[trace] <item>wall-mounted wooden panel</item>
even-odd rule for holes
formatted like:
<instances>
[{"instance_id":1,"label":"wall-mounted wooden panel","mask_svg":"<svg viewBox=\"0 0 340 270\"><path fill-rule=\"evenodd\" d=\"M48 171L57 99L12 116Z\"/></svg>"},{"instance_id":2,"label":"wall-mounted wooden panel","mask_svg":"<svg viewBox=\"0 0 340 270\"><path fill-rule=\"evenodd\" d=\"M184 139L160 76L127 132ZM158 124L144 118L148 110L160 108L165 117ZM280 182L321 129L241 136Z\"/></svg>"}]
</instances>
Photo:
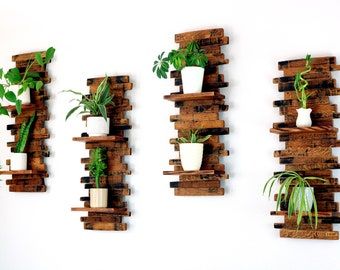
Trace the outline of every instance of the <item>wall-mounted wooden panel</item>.
<instances>
[{"instance_id":1,"label":"wall-mounted wooden panel","mask_svg":"<svg viewBox=\"0 0 340 270\"><path fill-rule=\"evenodd\" d=\"M225 125L224 121L220 119L220 112L228 111L228 105L225 104L225 96L220 93L220 88L224 88L228 86L228 82L224 82L224 74L220 73L219 66L229 63L222 52L221 46L229 44L229 38L225 36L222 28L190 32L175 34L175 42L178 43L180 48L185 48L190 41L197 41L201 48L208 55L208 64L205 69L202 92L203 93L183 94L182 87L181 72L177 71L172 71L171 76L175 81L175 86L179 86L179 91L163 97L165 99L175 102L175 107L179 109L179 114L170 116L170 121L174 123L174 127L178 132L178 137L185 137L190 130L199 130L202 135L209 134L213 136L204 144L204 152L202 165L200 171L183 171L180 159L170 159L169 164L174 166L174 171L165 171L163 175L179 175L179 181L169 183L170 187L175 189L175 196L219 196L224 195L224 188L220 186L222 180L228 179L224 164L221 164L219 158L230 155L225 148L224 144L220 142L219 136L228 134L229 130ZM169 141L174 145L175 151L180 151L175 137Z\"/></svg>"},{"instance_id":2,"label":"wall-mounted wooden panel","mask_svg":"<svg viewBox=\"0 0 340 270\"><path fill-rule=\"evenodd\" d=\"M305 67L305 59L299 59L279 62L279 70L284 71L284 77L276 78L272 81L278 85L278 90L284 93L284 99L280 100L274 101L274 106L279 108L280 114L284 116L284 122L278 123L274 123L271 132L279 135L279 140L285 143L285 149L275 151L274 156L279 158L280 164L284 164L286 170L299 172L302 176L318 176L327 179L329 183L309 182L313 188L317 202L319 219L319 224L316 230L309 225L307 215L303 220L299 230L296 229L296 217L288 218L286 205L281 205L281 211L271 211L271 215L280 215L284 216L284 222L274 224L274 227L280 229L280 237L311 239L339 240L339 232L333 230L333 223L340 223L339 205L335 201L334 192L340 192L340 186L337 178L333 178L331 169L336 169L340 168L337 157L333 156L331 148L340 146L340 144L337 138L338 129L333 127L333 118L339 118L336 104L331 104L329 96L339 95L340 91L335 86L335 81L332 77L331 71L340 69L335 63L336 61L335 57L320 57L312 59L312 70L303 77L307 80L309 84L307 92L311 94L308 105L312 110L311 116L312 120L312 127L306 128L297 128L295 124L297 116L296 110L299 106L294 87L294 77L297 71L302 71Z\"/></svg>"},{"instance_id":3,"label":"wall-mounted wooden panel","mask_svg":"<svg viewBox=\"0 0 340 270\"><path fill-rule=\"evenodd\" d=\"M25 151L28 155L27 160L27 170L23 171L0 171L0 174L8 175L12 175L12 179L6 180L6 184L9 185L9 191L14 192L45 192L47 188L45 184L45 178L48 177L47 168L46 164L44 162L44 158L50 155L48 148L45 144L45 140L50 137L48 130L45 126L45 122L49 120L49 114L47 105L45 101L49 99L48 93L45 87L51 80L48 75L47 70L47 65L41 66L35 63L31 67L30 71L38 72L39 75L44 84L40 91L36 91L30 88L31 103L27 105L22 105L22 112L19 116L14 105L6 107L10 113L10 116L15 118L15 124L7 125L7 130L9 130L14 137L14 141L6 143L8 147L10 147L13 153L18 139L18 132L21 124L29 120L30 117L35 114L36 117L31 129L31 133L29 137ZM23 76L26 68L34 59L36 52L21 54L12 56L12 59ZM41 52L44 59L45 57L45 52ZM7 165L10 165L10 161L7 159Z\"/></svg>"},{"instance_id":4,"label":"wall-mounted wooden panel","mask_svg":"<svg viewBox=\"0 0 340 270\"><path fill-rule=\"evenodd\" d=\"M88 196L79 198L84 202L84 207L74 207L71 211L81 211L88 212L88 215L81 217L81 222L84 222L84 229L91 230L123 231L127 230L127 223L124 222L123 217L131 215L125 197L131 194L129 187L125 180L125 175L130 175L131 171L128 169L128 165L124 161L124 156L131 155L131 149L129 146L128 139L125 135L126 130L130 129L129 119L125 117L126 112L133 109L125 95L126 91L131 90L133 85L129 80L129 76L113 76L109 77L109 81L110 90L114 97L113 99L114 105L107 106L107 113L110 120L110 132L108 136L96 136L90 137L85 134L81 137L76 137L72 140L86 143L84 148L91 150L101 146L107 150L107 170L106 175L100 178L100 188L108 188L108 208L90 208L90 197ZM95 92L99 84L105 77L88 79L87 84L90 88L91 93ZM95 187L95 181L93 177L85 176L80 179L86 190ZM85 164L85 170L88 171L88 165L91 158L82 158L80 163ZM84 122L87 116L83 116Z\"/></svg>"}]
</instances>

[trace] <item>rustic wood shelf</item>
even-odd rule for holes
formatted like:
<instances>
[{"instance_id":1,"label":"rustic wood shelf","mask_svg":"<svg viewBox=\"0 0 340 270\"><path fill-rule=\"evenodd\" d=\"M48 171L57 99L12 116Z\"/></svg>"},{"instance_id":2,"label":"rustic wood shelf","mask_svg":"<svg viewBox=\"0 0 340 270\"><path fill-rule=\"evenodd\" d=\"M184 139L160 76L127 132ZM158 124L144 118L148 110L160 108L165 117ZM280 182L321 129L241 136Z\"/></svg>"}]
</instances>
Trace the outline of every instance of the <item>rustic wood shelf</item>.
<instances>
[{"instance_id":1,"label":"rustic wood shelf","mask_svg":"<svg viewBox=\"0 0 340 270\"><path fill-rule=\"evenodd\" d=\"M197 171L165 171L164 170L163 175L214 175L215 173L215 171L213 170L201 170Z\"/></svg>"},{"instance_id":2,"label":"rustic wood shelf","mask_svg":"<svg viewBox=\"0 0 340 270\"><path fill-rule=\"evenodd\" d=\"M119 215L124 216L130 216L130 212L127 211L127 209L111 208L99 208L81 207L74 207L70 209L72 210L70 211L80 211L96 213L103 213Z\"/></svg>"},{"instance_id":3,"label":"rustic wood shelf","mask_svg":"<svg viewBox=\"0 0 340 270\"><path fill-rule=\"evenodd\" d=\"M274 228L280 229L280 237L291 238L337 240L339 239L339 232L333 231L333 224L340 223L340 218L339 205L335 200L334 192L340 192L340 186L337 178L333 178L331 169L339 169L338 157L333 156L332 151L332 147L340 147L340 142L337 138L338 128L333 127L333 119L340 116L335 105L330 103L329 96L340 95L340 89L335 87L336 83L332 77L331 70L338 70L338 65L335 65L336 57L319 57L312 59L312 70L303 77L309 82L309 87L306 91L310 96L307 106L312 109L311 117L313 123L312 127L303 128L299 128L295 126L297 114L296 110L299 106L299 102L294 91L294 80L295 74L305 68L305 59L300 59L278 62L279 70L284 71L284 77L273 78L273 83L278 84L278 91L284 93L284 99L274 101L273 105L279 109L280 114L284 116L284 122L278 123L274 123L271 132L279 135L279 140L285 143L285 149L274 151L274 157L278 157L280 164L285 164L285 170L292 171L296 171L304 176L318 176L329 180L328 184L315 181L310 181L310 185L314 188L314 193L317 201L318 209L318 216L320 225L317 229L313 229L308 223L307 215L304 215L299 231L296 228L296 217L288 218L286 204L281 204L280 211L272 211L270 215L280 216L284 216L284 223L274 223ZM273 197L276 201L277 194Z\"/></svg>"},{"instance_id":4,"label":"rustic wood shelf","mask_svg":"<svg viewBox=\"0 0 340 270\"><path fill-rule=\"evenodd\" d=\"M48 63L42 67L34 62L31 70L38 72L41 80L44 84L42 88L38 91L30 89L30 93L31 103L26 105L22 105L22 111L19 116L16 110L16 107L11 105L5 108L10 112L10 116L15 118L15 123L7 125L7 128L16 139L12 142L8 142L7 145L11 150L13 152L18 140L18 134L21 124L26 121L34 114L36 115L35 121L33 122L32 131L28 139L25 151L28 155L27 160L27 168L30 170L20 171L14 171L0 172L0 174L7 174L12 175L12 179L6 181L10 192L44 192L48 189L45 184L45 178L48 177L47 167L44 161L44 157L49 157L49 153L48 148L45 144L45 140L50 138L50 134L45 126L45 122L49 120L49 114L47 104L45 101L49 99L48 92L45 86L51 82L47 70ZM14 61L16 66L22 74L25 70L30 61L34 60L36 52L13 55L11 60ZM44 58L47 52L42 52L42 57Z\"/></svg>"},{"instance_id":5,"label":"rustic wood shelf","mask_svg":"<svg viewBox=\"0 0 340 270\"><path fill-rule=\"evenodd\" d=\"M73 141L86 142L123 142L128 140L128 138L120 136L112 136L108 135L110 136L100 136L82 137L75 137L74 136Z\"/></svg>"},{"instance_id":6,"label":"rustic wood shelf","mask_svg":"<svg viewBox=\"0 0 340 270\"><path fill-rule=\"evenodd\" d=\"M287 134L306 133L324 133L335 132L335 134L338 130L338 129L331 126L313 126L311 127L307 127L301 128L297 127L289 128L271 128L270 131L271 133L280 134Z\"/></svg>"},{"instance_id":7,"label":"rustic wood shelf","mask_svg":"<svg viewBox=\"0 0 340 270\"><path fill-rule=\"evenodd\" d=\"M9 170L7 171L0 171L0 175L20 175L33 174L38 172L34 172L31 170Z\"/></svg>"},{"instance_id":8,"label":"rustic wood shelf","mask_svg":"<svg viewBox=\"0 0 340 270\"><path fill-rule=\"evenodd\" d=\"M166 95L165 94L164 99L171 101L179 102L180 101L192 101L211 100L222 100L226 97L225 96L217 92L201 92L203 93L198 93L180 94L176 94Z\"/></svg>"},{"instance_id":9,"label":"rustic wood shelf","mask_svg":"<svg viewBox=\"0 0 340 270\"><path fill-rule=\"evenodd\" d=\"M180 159L171 159L169 163L174 166L174 171L164 171L163 175L179 175L179 181L170 183L170 188L174 188L174 192L175 196L220 196L224 195L224 188L221 187L221 181L229 178L225 173L224 165L220 163L219 158L229 155L228 151L224 149L224 144L220 142L219 136L229 134L229 128L225 126L225 122L219 118L220 112L227 111L229 107L225 103L225 96L221 94L219 88L223 88L229 85L224 79L224 74L220 73L219 66L230 62L225 58L221 47L229 43L229 38L224 35L224 28L217 28L183 33L175 35L175 40L179 45L180 48L184 48L192 41L197 41L201 48L206 54L208 58L208 64L205 70L202 92L198 93L183 94L182 80L180 71L170 71L170 77L174 79L174 83L178 90L170 95L165 95L163 99L175 102L175 107L180 109L178 115L170 115L170 122L174 122L174 127L177 132L179 137L187 136L189 130L199 130L201 135L212 135L210 139L205 142L202 166L199 171L183 171ZM178 152L179 148L178 143L175 137L169 141L174 145L174 150Z\"/></svg>"},{"instance_id":10,"label":"rustic wood shelf","mask_svg":"<svg viewBox=\"0 0 340 270\"><path fill-rule=\"evenodd\" d=\"M73 211L87 212L87 216L81 217L81 222L83 222L85 230L127 231L127 224L123 222L123 217L131 215L127 207L125 196L129 196L131 193L129 186L125 181L125 175L130 175L131 171L128 168L128 164L124 163L124 156L131 155L132 151L129 146L128 139L125 135L125 130L130 129L129 120L125 115L133 107L129 104L129 100L125 96L125 92L132 89L133 86L128 75L112 76L108 77L108 82L113 99L114 105L107 106L107 115L110 122L110 134L107 136L90 136L74 137L72 141L85 142L85 149L92 151L98 147L106 148L107 164L106 175L100 178L100 187L104 188L108 188L108 208L90 208L90 195L80 198L80 201L84 203L84 207L75 207L70 209ZM100 83L105 77L92 78L87 80L87 84L91 93L95 93ZM84 189L88 191L95 186L95 181L93 177L85 176L79 181L84 185ZM85 165L85 171L89 170L90 157L81 158L81 163ZM83 116L81 120L86 121L87 116Z\"/></svg>"}]
</instances>

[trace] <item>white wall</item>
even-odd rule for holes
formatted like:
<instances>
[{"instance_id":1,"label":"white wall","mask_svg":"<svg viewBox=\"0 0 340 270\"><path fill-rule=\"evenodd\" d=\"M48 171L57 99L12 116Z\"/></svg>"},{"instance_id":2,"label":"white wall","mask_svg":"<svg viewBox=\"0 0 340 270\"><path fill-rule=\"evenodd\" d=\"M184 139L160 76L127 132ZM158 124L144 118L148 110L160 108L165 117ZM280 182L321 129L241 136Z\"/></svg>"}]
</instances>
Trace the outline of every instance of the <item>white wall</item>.
<instances>
[{"instance_id":1,"label":"white wall","mask_svg":"<svg viewBox=\"0 0 340 270\"><path fill-rule=\"evenodd\" d=\"M281 75L277 68L277 61L304 56L308 52L314 56L329 55L340 56L339 15L340 2L333 0L242 1L238 0L218 1L113 1L10 1L0 0L0 64L6 68L12 67L11 54L44 49L52 45L57 49L55 58L49 69L53 83L49 84L51 120L47 123L52 137L48 142L52 155L46 160L50 174L47 183L49 189L46 194L30 194L10 193L3 180L0 184L0 270L136 269L191 270L260 269L339 269L339 241L281 239L273 228L274 221L281 219L269 216L269 211L274 209L274 203L261 195L262 185L272 172L282 169L272 152L283 147L269 130L273 122L281 120L277 109L272 108L272 101L281 97L271 79ZM175 197L168 184L177 177L164 177L161 171L171 169L167 160L176 156L168 140L176 134L168 115L176 113L173 103L163 100L163 96L173 90L172 80L158 80L151 72L153 59L159 52L175 47L174 33L222 26L231 43L224 50L231 63L224 68L230 86L224 90L231 109L222 115L232 133L223 139L232 155L224 160L231 177L226 183L225 197L207 198ZM64 123L64 116L69 107L67 103L70 97L58 92L71 88L86 91L86 78L104 75L129 74L136 87L129 94L134 110L129 114L133 127L129 135L134 154L127 160L134 174L126 178L134 192L128 199L132 214L127 232L110 232L84 231L79 220L81 214L69 211L72 206L80 206L79 197L85 194L79 179L84 175L79 158L87 156L83 144L72 141L72 137L80 135L83 125L78 117ZM6 130L8 118L0 117L0 161L3 165L9 150L5 143L12 140Z\"/></svg>"}]
</instances>

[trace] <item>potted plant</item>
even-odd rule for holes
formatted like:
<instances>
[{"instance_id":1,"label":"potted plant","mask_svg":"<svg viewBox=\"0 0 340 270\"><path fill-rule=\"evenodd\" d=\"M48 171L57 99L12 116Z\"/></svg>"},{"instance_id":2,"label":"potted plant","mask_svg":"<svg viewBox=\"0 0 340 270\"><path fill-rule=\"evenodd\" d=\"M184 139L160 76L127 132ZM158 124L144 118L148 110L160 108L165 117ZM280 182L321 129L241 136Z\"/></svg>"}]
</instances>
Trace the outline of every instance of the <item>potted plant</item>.
<instances>
[{"instance_id":1,"label":"potted plant","mask_svg":"<svg viewBox=\"0 0 340 270\"><path fill-rule=\"evenodd\" d=\"M188 138L186 138L182 137L177 139L180 149L180 153L181 163L183 170L188 171L195 171L200 170L201 164L202 164L203 154L203 148L204 144L203 143L208 140L211 136L212 135L207 135L203 137L199 136L198 134L198 130L194 131L190 130Z\"/></svg>"},{"instance_id":2,"label":"potted plant","mask_svg":"<svg viewBox=\"0 0 340 270\"><path fill-rule=\"evenodd\" d=\"M204 69L208 62L208 58L202 49L201 49L196 41L191 41L185 49L181 49L173 50L164 58L165 51L161 53L156 61L154 61L153 70L159 78L167 78L167 74L169 70L171 64L176 70L181 71L183 90L184 93L198 93L202 91L202 87L204 74Z\"/></svg>"},{"instance_id":3,"label":"potted plant","mask_svg":"<svg viewBox=\"0 0 340 270\"><path fill-rule=\"evenodd\" d=\"M105 160L106 160L105 149L99 147L92 150L91 155L91 159L89 167L90 173L91 176L95 178L95 184L96 188L91 188L90 191L90 207L93 208L105 208L107 207L108 195L108 189L106 188L100 188L100 177L105 175L105 170L107 167Z\"/></svg>"},{"instance_id":4,"label":"potted plant","mask_svg":"<svg viewBox=\"0 0 340 270\"><path fill-rule=\"evenodd\" d=\"M314 191L313 187L311 187L309 181L314 180L324 182L328 181L318 177L314 177L310 176L304 177L294 171L286 171L284 172L278 173L271 177L266 183L263 189L263 195L268 189L268 196L270 197L274 183L277 181L281 184L277 196L276 211L278 211L281 204L284 203L288 204L288 216L289 218L296 214L297 218L297 227L298 229L302 219L303 215L306 214L308 215L308 220L309 224L313 227L313 222L312 215L314 212L314 227L317 228L318 221L318 217L317 202L315 198Z\"/></svg>"},{"instance_id":5,"label":"potted plant","mask_svg":"<svg viewBox=\"0 0 340 270\"><path fill-rule=\"evenodd\" d=\"M54 56L55 50L53 47L47 49L45 58L43 60L42 54L39 52L35 54L34 60L30 61L26 67L23 76L18 68L11 68L5 73L1 67L0 72L0 80L6 82L0 83L0 99L7 101L10 105L11 103L15 104L18 114L21 114L22 106L24 104L30 104L30 89L34 89L38 91L43 87L43 83L38 72L32 72L31 69L34 64L39 64L37 65L43 66L51 61ZM0 102L0 115L9 115L7 110Z\"/></svg>"},{"instance_id":6,"label":"potted plant","mask_svg":"<svg viewBox=\"0 0 340 270\"><path fill-rule=\"evenodd\" d=\"M76 111L81 108L80 114L88 113L91 115L86 118L87 124L87 132L89 136L104 136L109 134L110 126L110 121L107 116L107 105L113 105L112 98L113 100L113 96L110 92L110 89L107 75L101 82L95 92L89 95L85 95L81 93L71 90L67 90L63 92L69 92L82 97L75 100L78 101L78 105L73 108L68 112L66 116L66 120Z\"/></svg>"},{"instance_id":7,"label":"potted plant","mask_svg":"<svg viewBox=\"0 0 340 270\"><path fill-rule=\"evenodd\" d=\"M296 126L299 127L308 127L312 126L312 123L310 115L312 110L311 108L307 108L307 103L309 96L311 95L306 93L306 90L308 86L308 81L302 77L304 75L311 71L311 55L307 54L305 58L306 63L305 65L305 69L301 72L299 72L295 75L294 86L297 98L300 103L300 107L297 111L298 115L296 121Z\"/></svg>"},{"instance_id":8,"label":"potted plant","mask_svg":"<svg viewBox=\"0 0 340 270\"><path fill-rule=\"evenodd\" d=\"M19 130L18 139L15 149L15 151L11 153L10 160L11 170L27 170L27 153L24 153L30 131L30 129L35 119L35 114L26 122L22 123Z\"/></svg>"}]
</instances>

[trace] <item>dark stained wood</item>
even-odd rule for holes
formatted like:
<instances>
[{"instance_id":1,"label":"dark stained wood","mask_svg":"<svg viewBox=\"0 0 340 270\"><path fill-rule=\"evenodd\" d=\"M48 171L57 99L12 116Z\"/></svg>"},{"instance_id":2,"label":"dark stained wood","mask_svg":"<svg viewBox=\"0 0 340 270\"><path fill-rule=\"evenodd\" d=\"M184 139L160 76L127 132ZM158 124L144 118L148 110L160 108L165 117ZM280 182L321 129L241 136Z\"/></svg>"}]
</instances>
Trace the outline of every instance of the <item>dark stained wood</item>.
<instances>
[{"instance_id":1,"label":"dark stained wood","mask_svg":"<svg viewBox=\"0 0 340 270\"><path fill-rule=\"evenodd\" d=\"M201 92L203 93L177 94L166 95L165 94L164 99L177 102L180 101L186 101L193 100L191 101L206 100L213 99L222 100L226 97L216 92Z\"/></svg>"},{"instance_id":2,"label":"dark stained wood","mask_svg":"<svg viewBox=\"0 0 340 270\"><path fill-rule=\"evenodd\" d=\"M215 173L215 171L213 170L202 170L198 171L165 171L164 170L163 175L214 175Z\"/></svg>"},{"instance_id":3,"label":"dark stained wood","mask_svg":"<svg viewBox=\"0 0 340 270\"><path fill-rule=\"evenodd\" d=\"M299 231L296 227L296 215L288 219L287 212L287 206L284 202L280 206L280 211L272 211L271 215L281 215L285 216L283 223L277 223L273 226L280 230L280 237L292 238L311 239L339 240L339 232L333 231L333 223L338 223L340 215L339 210L339 205L335 200L334 192L340 192L340 186L337 178L333 178L331 170L340 168L338 161L338 157L332 155L332 147L338 147L340 144L337 138L338 129L333 126L333 119L340 117L335 104L331 104L328 96L339 95L340 89L335 87L336 83L332 77L331 70L339 70L339 66L335 64L335 57L321 57L312 59L312 70L303 77L309 82L307 93L311 95L306 106L312 109L311 115L313 126L309 128L297 128L295 125L297 114L296 110L300 105L296 97L294 86L295 74L305 69L305 59L299 59L279 62L279 69L284 71L284 77L274 78L273 82L278 84L278 90L284 93L284 99L273 102L274 107L279 107L280 114L284 116L284 122L278 123L274 123L271 132L279 135L279 140L285 143L285 149L275 151L274 156L279 158L280 164L284 164L287 171L296 171L304 176L314 176L327 179L327 182L322 182L315 180L310 180L309 183L314 189L314 193L318 207L319 225L316 230L309 225L307 216L305 213ZM291 191L291 187L288 191L288 197ZM277 194L273 197L276 201Z\"/></svg>"},{"instance_id":4,"label":"dark stained wood","mask_svg":"<svg viewBox=\"0 0 340 270\"><path fill-rule=\"evenodd\" d=\"M222 52L221 46L229 43L229 38L224 35L224 30L221 28L218 29L211 29L189 32L176 35L176 42L178 42L180 48L184 48L193 40L197 41L201 48L206 54L208 58L208 64L205 68L202 91L201 93L183 94L182 80L180 71L171 71L170 77L174 79L175 86L179 86L179 91L164 96L164 99L176 102L174 107L179 108L179 114L170 116L170 121L174 122L174 126L178 133L178 137L187 136L188 131L194 129L198 129L201 135L212 135L210 139L204 144L204 153L202 165L200 171L183 171L180 160L176 159L170 160L170 165L174 165L174 170L162 172L165 175L179 175L179 181L169 183L170 187L175 189L175 195L182 196L219 196L224 195L224 189L220 187L220 181L227 179L228 175L225 172L225 168L224 164L220 164L219 158L230 154L225 148L224 144L219 141L219 135L224 135L229 134L229 128L225 127L225 122L219 118L220 116L219 112L228 110L228 105L225 104L225 96L220 93L220 89L229 85L225 80L224 74L220 73L218 66L229 63L229 61ZM174 144L174 150L179 152L179 146L175 138L170 140L170 144Z\"/></svg>"},{"instance_id":5,"label":"dark stained wood","mask_svg":"<svg viewBox=\"0 0 340 270\"><path fill-rule=\"evenodd\" d=\"M74 136L73 141L86 142L120 142L127 141L127 138L119 136L93 136L91 137L75 137Z\"/></svg>"},{"instance_id":6,"label":"dark stained wood","mask_svg":"<svg viewBox=\"0 0 340 270\"><path fill-rule=\"evenodd\" d=\"M91 154L92 149L99 147L107 149L107 163L106 176L100 177L100 187L108 188L108 208L90 208L90 196L81 197L80 200L84 203L84 207L77 207L71 209L74 211L83 211L88 212L88 216L81 218L81 222L84 222L84 229L89 230L123 231L127 230L127 224L123 222L123 217L131 215L124 197L130 195L131 191L128 184L125 182L124 175L129 175L131 172L124 160L124 155L131 155L132 151L128 142L128 138L124 136L125 131L131 128L129 120L125 115L126 111L133 109L125 95L127 90L131 90L133 86L128 75L122 75L118 76L109 76L109 84L111 93L114 97L113 100L115 105L107 107L108 118L110 119L110 134L107 136L97 136L89 137L84 134L80 137L73 138L74 141L85 142L85 149L89 149ZM86 81L91 93L94 93L104 77L90 78ZM95 187L95 182L93 177L85 176L80 179L86 190L88 190ZM88 171L89 167L90 157L81 158L81 163L85 164L84 169ZM88 115L82 117L82 121L86 121Z\"/></svg>"},{"instance_id":7,"label":"dark stained wood","mask_svg":"<svg viewBox=\"0 0 340 270\"><path fill-rule=\"evenodd\" d=\"M175 188L175 195L178 196L223 196L224 194L224 188Z\"/></svg>"}]
</instances>

